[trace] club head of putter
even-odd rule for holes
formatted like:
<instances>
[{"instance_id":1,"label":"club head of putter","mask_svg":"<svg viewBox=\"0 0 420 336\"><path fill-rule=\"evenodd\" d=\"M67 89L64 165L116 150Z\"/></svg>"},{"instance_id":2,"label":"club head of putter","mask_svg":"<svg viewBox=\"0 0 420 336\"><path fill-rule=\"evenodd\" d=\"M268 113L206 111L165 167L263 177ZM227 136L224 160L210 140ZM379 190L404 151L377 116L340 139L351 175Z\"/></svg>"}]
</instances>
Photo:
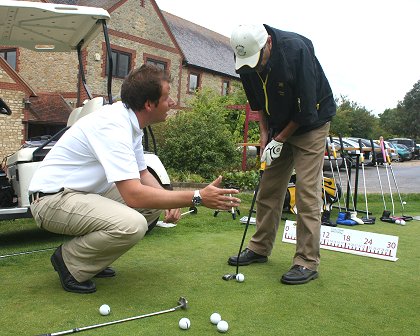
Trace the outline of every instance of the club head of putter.
<instances>
[{"instance_id":1,"label":"club head of putter","mask_svg":"<svg viewBox=\"0 0 420 336\"><path fill-rule=\"evenodd\" d=\"M188 309L188 302L186 298L184 297L180 297L178 301L179 306L178 307L182 309Z\"/></svg>"},{"instance_id":2,"label":"club head of putter","mask_svg":"<svg viewBox=\"0 0 420 336\"><path fill-rule=\"evenodd\" d=\"M376 217L364 217L360 219L365 223L363 224L375 224Z\"/></svg>"},{"instance_id":3,"label":"club head of putter","mask_svg":"<svg viewBox=\"0 0 420 336\"><path fill-rule=\"evenodd\" d=\"M223 276L222 279L226 281L234 279L236 279L236 274L227 274Z\"/></svg>"},{"instance_id":4,"label":"club head of putter","mask_svg":"<svg viewBox=\"0 0 420 336\"><path fill-rule=\"evenodd\" d=\"M389 218L391 214L391 212L387 210L384 210L382 214L381 219L382 221L382 218Z\"/></svg>"}]
</instances>

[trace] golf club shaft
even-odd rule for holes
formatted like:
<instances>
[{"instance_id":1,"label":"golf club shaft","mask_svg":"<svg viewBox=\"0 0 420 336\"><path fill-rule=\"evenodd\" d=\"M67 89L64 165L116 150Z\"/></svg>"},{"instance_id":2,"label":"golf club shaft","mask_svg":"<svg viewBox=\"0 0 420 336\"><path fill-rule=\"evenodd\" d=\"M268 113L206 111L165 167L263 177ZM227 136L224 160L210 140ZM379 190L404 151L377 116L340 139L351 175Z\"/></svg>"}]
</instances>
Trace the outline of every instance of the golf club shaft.
<instances>
[{"instance_id":1,"label":"golf club shaft","mask_svg":"<svg viewBox=\"0 0 420 336\"><path fill-rule=\"evenodd\" d=\"M394 173L393 169L391 164L389 165L391 172L391 174L393 178L394 184L398 194L400 201L402 209L402 216L404 216L405 210L404 205L399 189Z\"/></svg>"},{"instance_id":2,"label":"golf club shaft","mask_svg":"<svg viewBox=\"0 0 420 336\"><path fill-rule=\"evenodd\" d=\"M381 135L380 139L380 143L384 161L387 177L390 194L391 201L392 207L392 214L394 217L395 213L395 208L392 191L389 174L388 167L390 160L387 150L386 151L383 138Z\"/></svg>"},{"instance_id":3,"label":"golf club shaft","mask_svg":"<svg viewBox=\"0 0 420 336\"><path fill-rule=\"evenodd\" d=\"M337 154L335 148L334 142L333 141L332 136L330 136L330 140L331 148L333 152L333 156L335 160L337 172L339 178L339 182L341 190L343 190L342 185L342 181L339 167L337 158ZM339 211L341 212L340 200L337 201L339 201ZM340 196L339 199L340 199L341 195L338 196Z\"/></svg>"},{"instance_id":4,"label":"golf club shaft","mask_svg":"<svg viewBox=\"0 0 420 336\"><path fill-rule=\"evenodd\" d=\"M384 206L384 210L386 210L386 205L384 193L381 179L379 171L379 168L377 160L376 153L374 149L374 143L372 139L370 139L372 150L373 155L372 158L376 167L379 183Z\"/></svg>"},{"instance_id":5,"label":"golf club shaft","mask_svg":"<svg viewBox=\"0 0 420 336\"><path fill-rule=\"evenodd\" d=\"M183 304L179 305L177 306L176 307L161 311L142 315L127 318L98 324L94 325L77 328L71 329L69 330L52 333L43 334L37 335L40 336L55 336L71 334L72 333L84 331L111 325L125 322L140 319L149 317L163 314L175 311L186 306Z\"/></svg>"},{"instance_id":6,"label":"golf club shaft","mask_svg":"<svg viewBox=\"0 0 420 336\"><path fill-rule=\"evenodd\" d=\"M247 221L245 227L244 231L239 250L237 257L236 272L237 275L239 271L239 259L243 246L252 215L256 199L258 193L259 187L265 167L265 162L262 162L261 164L259 178L257 185L255 189L254 194L251 205Z\"/></svg>"},{"instance_id":7,"label":"golf club shaft","mask_svg":"<svg viewBox=\"0 0 420 336\"><path fill-rule=\"evenodd\" d=\"M364 159L364 154L362 148L362 143L360 138L359 140L359 145L361 154L360 155L360 161L362 169L363 180L364 194L365 198L365 202L366 212L367 218L369 218L368 204L367 197L366 180L365 178Z\"/></svg>"},{"instance_id":8,"label":"golf club shaft","mask_svg":"<svg viewBox=\"0 0 420 336\"><path fill-rule=\"evenodd\" d=\"M344 161L348 186L348 190L352 201L353 211L356 211L355 206L352 189L351 186L351 182L346 157L344 151L344 147L341 135L339 136L340 146L340 150ZM348 207L347 203L346 205L346 209ZM351 167L350 168L351 170Z\"/></svg>"},{"instance_id":9,"label":"golf club shaft","mask_svg":"<svg viewBox=\"0 0 420 336\"><path fill-rule=\"evenodd\" d=\"M54 247L50 248L43 249L28 251L18 252L10 254L8 254L0 256L0 259L3 258L15 256L22 255L32 254L35 253L48 251L52 250L57 249L57 247Z\"/></svg>"}]
</instances>

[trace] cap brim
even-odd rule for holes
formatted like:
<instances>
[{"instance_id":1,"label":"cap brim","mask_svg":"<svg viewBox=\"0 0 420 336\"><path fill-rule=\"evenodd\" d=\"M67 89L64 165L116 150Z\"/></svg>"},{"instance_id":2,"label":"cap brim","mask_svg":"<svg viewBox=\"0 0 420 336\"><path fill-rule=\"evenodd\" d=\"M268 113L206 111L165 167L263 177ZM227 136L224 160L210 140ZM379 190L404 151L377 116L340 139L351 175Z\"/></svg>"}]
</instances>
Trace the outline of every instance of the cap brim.
<instances>
[{"instance_id":1,"label":"cap brim","mask_svg":"<svg viewBox=\"0 0 420 336\"><path fill-rule=\"evenodd\" d=\"M253 69L254 68L258 65L260 57L261 51L261 50L255 54L251 56L246 58L242 58L236 57L235 62L235 70L239 73L240 70L241 72L241 68L244 67Z\"/></svg>"}]
</instances>

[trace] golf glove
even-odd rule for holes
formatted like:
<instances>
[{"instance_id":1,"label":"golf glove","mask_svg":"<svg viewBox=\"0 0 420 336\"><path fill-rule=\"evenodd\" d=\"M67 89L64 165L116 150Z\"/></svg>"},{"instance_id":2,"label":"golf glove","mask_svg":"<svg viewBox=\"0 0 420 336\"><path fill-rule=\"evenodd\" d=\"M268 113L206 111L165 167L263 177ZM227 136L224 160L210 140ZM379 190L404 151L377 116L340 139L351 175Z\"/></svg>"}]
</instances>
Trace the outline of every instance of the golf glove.
<instances>
[{"instance_id":1,"label":"golf glove","mask_svg":"<svg viewBox=\"0 0 420 336\"><path fill-rule=\"evenodd\" d=\"M271 165L272 161L279 157L282 150L283 144L282 142L279 142L275 140L271 140L267 145L265 148L261 157L261 162L266 162L267 166Z\"/></svg>"}]
</instances>

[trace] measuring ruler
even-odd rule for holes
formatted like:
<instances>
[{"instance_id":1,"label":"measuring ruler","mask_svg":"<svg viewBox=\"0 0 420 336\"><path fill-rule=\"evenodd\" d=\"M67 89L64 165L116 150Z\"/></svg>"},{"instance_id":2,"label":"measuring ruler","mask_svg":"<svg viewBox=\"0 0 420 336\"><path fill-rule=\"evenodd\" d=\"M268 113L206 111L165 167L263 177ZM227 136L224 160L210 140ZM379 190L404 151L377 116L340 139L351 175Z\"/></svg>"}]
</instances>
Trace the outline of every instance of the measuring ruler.
<instances>
[{"instance_id":1,"label":"measuring ruler","mask_svg":"<svg viewBox=\"0 0 420 336\"><path fill-rule=\"evenodd\" d=\"M320 247L324 249L359 255L392 261L397 261L398 237L387 235L341 228L327 226L321 225L320 242ZM286 220L282 241L288 243L296 243L296 222L294 221Z\"/></svg>"}]
</instances>

